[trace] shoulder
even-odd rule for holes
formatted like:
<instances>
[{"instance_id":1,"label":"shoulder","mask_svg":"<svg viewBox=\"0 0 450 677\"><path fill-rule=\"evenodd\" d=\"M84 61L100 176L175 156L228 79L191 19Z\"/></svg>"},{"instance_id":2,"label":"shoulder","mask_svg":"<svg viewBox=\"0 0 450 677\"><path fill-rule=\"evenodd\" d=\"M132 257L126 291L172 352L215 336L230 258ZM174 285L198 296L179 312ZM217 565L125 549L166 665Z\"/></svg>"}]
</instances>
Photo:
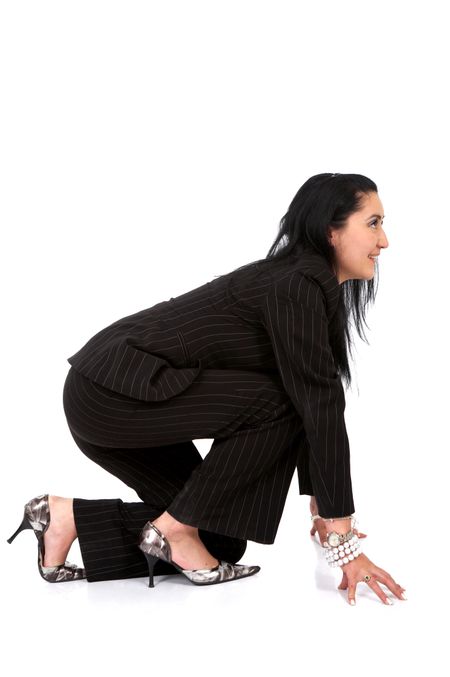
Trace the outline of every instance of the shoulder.
<instances>
[{"instance_id":1,"label":"shoulder","mask_svg":"<svg viewBox=\"0 0 450 677\"><path fill-rule=\"evenodd\" d=\"M321 313L325 313L326 309L326 300L321 287L315 279L306 273L295 270L291 270L275 277L270 285L268 293L268 299L272 301L284 303L292 303L298 306L306 307Z\"/></svg>"},{"instance_id":2,"label":"shoulder","mask_svg":"<svg viewBox=\"0 0 450 677\"><path fill-rule=\"evenodd\" d=\"M290 303L299 308L303 306L320 313L330 320L336 310L340 296L340 286L335 274L324 258L315 252L308 251L289 255L276 261L263 261L253 262L240 269L231 272L220 280L216 280L214 284L224 284L237 296L244 294L256 304L263 302L265 308L281 303Z\"/></svg>"},{"instance_id":3,"label":"shoulder","mask_svg":"<svg viewBox=\"0 0 450 677\"><path fill-rule=\"evenodd\" d=\"M279 296L304 305L318 312L326 314L327 319L331 320L338 306L341 292L341 287L333 270L322 256L314 252L308 251L292 257L289 269L280 276L273 293Z\"/></svg>"}]
</instances>

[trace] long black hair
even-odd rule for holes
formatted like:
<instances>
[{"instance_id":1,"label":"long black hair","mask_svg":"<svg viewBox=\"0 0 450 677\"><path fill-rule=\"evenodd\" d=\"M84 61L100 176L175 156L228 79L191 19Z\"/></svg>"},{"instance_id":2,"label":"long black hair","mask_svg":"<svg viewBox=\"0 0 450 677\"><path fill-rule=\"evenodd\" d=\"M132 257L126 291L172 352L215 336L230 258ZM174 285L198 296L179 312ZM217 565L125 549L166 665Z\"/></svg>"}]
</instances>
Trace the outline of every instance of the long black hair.
<instances>
[{"instance_id":1,"label":"long black hair","mask_svg":"<svg viewBox=\"0 0 450 677\"><path fill-rule=\"evenodd\" d=\"M359 174L322 173L312 176L300 187L280 222L278 235L265 258L237 268L232 272L281 260L290 255L310 250L320 253L334 273L335 259L335 250L329 240L329 228L340 229L344 227L349 216L361 209L364 197L371 192L378 192L376 184L369 178ZM367 305L375 300L378 283L378 264L375 258L375 275L371 280L350 279L341 283L341 292L337 309L329 323L329 339L337 371L348 388L352 382L348 356L353 358L350 328L350 315L354 320L357 332L361 339L368 343L364 332L363 323L368 326L365 317Z\"/></svg>"}]
</instances>

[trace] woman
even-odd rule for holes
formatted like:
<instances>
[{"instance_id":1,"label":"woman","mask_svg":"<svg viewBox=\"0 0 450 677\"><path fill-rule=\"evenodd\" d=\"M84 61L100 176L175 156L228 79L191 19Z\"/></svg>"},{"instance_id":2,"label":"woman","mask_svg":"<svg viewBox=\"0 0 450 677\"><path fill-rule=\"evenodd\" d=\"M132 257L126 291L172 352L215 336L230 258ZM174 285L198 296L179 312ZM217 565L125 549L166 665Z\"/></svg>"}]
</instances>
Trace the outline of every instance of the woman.
<instances>
[{"instance_id":1,"label":"woman","mask_svg":"<svg viewBox=\"0 0 450 677\"><path fill-rule=\"evenodd\" d=\"M344 419L345 399L341 379L351 382L347 350L351 348L348 317L352 313L361 337L366 303L373 300L377 255L389 245L383 229L383 208L374 182L358 174L321 174L311 177L298 191L280 224L279 233L266 258L243 266L184 294L114 322L91 338L69 361L71 365L64 387L63 404L71 434L83 453L134 489L143 502L123 503L120 499L88 500L42 495L26 503L23 521L13 538L21 529L33 528L38 538L39 569L45 580L60 581L86 577L88 581L144 576L147 564L152 587L153 575L179 572L198 585L221 583L256 574L260 567L236 564L245 551L247 540L273 544L293 473L297 466L300 494L310 494L312 516L330 566L343 566L341 589L348 589L348 601L354 604L357 583L364 580L384 603L391 603L378 583L382 583L401 599L404 589L360 551L357 529L352 528L353 501L348 440ZM70 546L78 535L85 570L65 561ZM203 461L192 440L213 437L211 449Z\"/></svg>"}]
</instances>

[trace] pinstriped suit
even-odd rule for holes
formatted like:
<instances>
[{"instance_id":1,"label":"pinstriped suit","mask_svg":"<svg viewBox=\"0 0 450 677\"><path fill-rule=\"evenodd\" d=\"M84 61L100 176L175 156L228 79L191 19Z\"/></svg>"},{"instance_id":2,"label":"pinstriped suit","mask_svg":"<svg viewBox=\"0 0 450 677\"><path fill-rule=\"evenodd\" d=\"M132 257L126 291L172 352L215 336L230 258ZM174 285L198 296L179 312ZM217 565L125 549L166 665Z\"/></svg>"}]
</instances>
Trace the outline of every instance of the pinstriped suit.
<instances>
[{"instance_id":1,"label":"pinstriped suit","mask_svg":"<svg viewBox=\"0 0 450 677\"><path fill-rule=\"evenodd\" d=\"M171 448L178 460L183 453L193 455L189 473L179 473L178 482L154 510L153 519L166 508L174 517L216 536L270 543L274 540L293 470L297 465L300 494L315 495L321 516L335 517L354 513L350 468L350 455L344 417L345 397L328 342L328 324L339 302L340 285L325 261L316 252L303 252L269 264L255 265L211 281L191 291L121 319L101 330L67 361L72 365L65 387L63 404L72 434L84 453L135 488L146 503L154 503L155 495L139 483L159 468L155 465L132 471L133 450L141 452L139 463L165 451ZM215 441L203 462L191 440L213 437ZM80 544L85 559L80 533L83 529L82 499L76 499ZM116 463L119 448L126 458L126 471ZM168 467L158 477L170 483Z\"/></svg>"}]
</instances>

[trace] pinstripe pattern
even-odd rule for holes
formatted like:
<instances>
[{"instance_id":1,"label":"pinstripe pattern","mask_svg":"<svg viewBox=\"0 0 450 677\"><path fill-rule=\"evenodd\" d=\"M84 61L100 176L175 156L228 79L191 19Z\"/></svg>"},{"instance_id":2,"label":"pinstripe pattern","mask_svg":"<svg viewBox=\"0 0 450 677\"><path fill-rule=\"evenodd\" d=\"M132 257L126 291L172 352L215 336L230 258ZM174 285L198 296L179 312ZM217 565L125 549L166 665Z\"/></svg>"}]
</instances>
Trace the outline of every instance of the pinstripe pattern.
<instances>
[{"instance_id":1,"label":"pinstripe pattern","mask_svg":"<svg viewBox=\"0 0 450 677\"><path fill-rule=\"evenodd\" d=\"M205 370L187 392L164 402L154 403L139 401L103 388L80 374L72 366L64 383L63 404L69 428L76 443L86 456L133 488L144 503L123 503L119 499L93 500L74 499L74 516L88 581L105 580L145 575L145 568L137 542L139 531L148 519L154 519L166 510L181 522L199 527L199 534L211 554L230 562L237 562L244 552L248 538L263 543L274 543L298 454L298 438L304 429L278 376L233 370ZM215 440L204 461L191 440L205 436L205 430Z\"/></svg>"},{"instance_id":2,"label":"pinstripe pattern","mask_svg":"<svg viewBox=\"0 0 450 677\"><path fill-rule=\"evenodd\" d=\"M342 383L337 374L328 338L327 317L320 308L318 293L312 295L310 285L304 283L304 279L296 279L292 276L281 281L265 298L265 314L268 332L273 344L283 383L303 421L310 449L310 460L309 469L320 516L326 517L342 516L355 512L351 488L349 443L344 419L345 399Z\"/></svg>"},{"instance_id":3,"label":"pinstripe pattern","mask_svg":"<svg viewBox=\"0 0 450 677\"><path fill-rule=\"evenodd\" d=\"M281 261L230 273L179 296L116 321L93 336L68 362L91 381L121 396L152 404L156 408L165 403L172 403L171 415L177 411L179 398L215 370L222 382L219 409L225 411L230 383L226 380L234 369L280 376L284 388L304 427L305 433L297 438L297 463L300 493L315 494L320 514L324 517L340 517L354 512L350 467L350 452L344 417L345 403L344 391L336 371L328 339L328 323L336 309L340 293L339 281L319 254L309 252L290 256ZM184 408L182 415L192 420L184 431L190 435L182 440L209 437L216 422L211 408L198 410L196 399L189 410ZM145 443L149 446L158 445L158 433L151 430ZM110 422L117 435L116 444L121 443L121 428ZM173 430L173 419L166 419L166 431ZM175 429L175 438L167 437L166 442L177 442Z\"/></svg>"},{"instance_id":4,"label":"pinstripe pattern","mask_svg":"<svg viewBox=\"0 0 450 677\"><path fill-rule=\"evenodd\" d=\"M143 525L149 520L153 520L162 513L159 508L140 502L124 502L120 499L91 499L74 498L73 507L79 543L88 582L148 576L148 566L144 556L137 544ZM246 549L246 540L236 539L204 531L199 528L199 535L209 552L215 557L233 563L240 560ZM178 574L177 570L166 562L159 561L155 564L154 575Z\"/></svg>"},{"instance_id":5,"label":"pinstripe pattern","mask_svg":"<svg viewBox=\"0 0 450 677\"><path fill-rule=\"evenodd\" d=\"M277 375L231 370L205 370L186 392L164 402L152 403L134 400L107 390L70 368L63 390L63 403L68 424L76 442L87 456L130 486L147 505L156 507L160 513L166 510L180 521L219 534L266 543L274 541L298 454L297 434L304 428ZM200 464L192 439L214 437L211 450Z\"/></svg>"}]
</instances>

